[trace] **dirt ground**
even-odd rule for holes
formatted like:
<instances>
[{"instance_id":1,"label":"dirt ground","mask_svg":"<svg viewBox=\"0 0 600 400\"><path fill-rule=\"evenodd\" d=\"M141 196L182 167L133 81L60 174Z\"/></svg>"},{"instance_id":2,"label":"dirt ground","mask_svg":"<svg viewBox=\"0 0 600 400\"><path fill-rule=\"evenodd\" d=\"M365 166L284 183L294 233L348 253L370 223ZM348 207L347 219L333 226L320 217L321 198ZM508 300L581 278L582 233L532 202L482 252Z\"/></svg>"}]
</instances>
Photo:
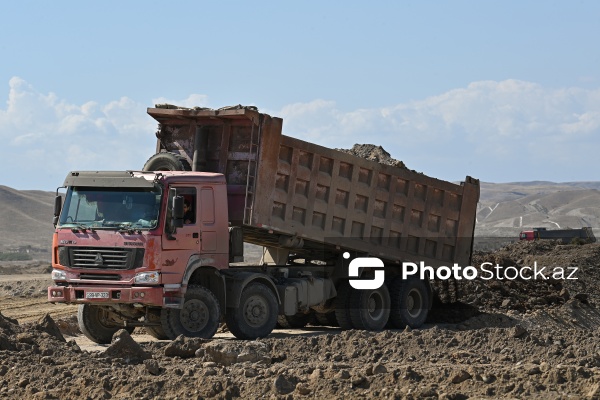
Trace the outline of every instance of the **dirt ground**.
<instances>
[{"instance_id":1,"label":"dirt ground","mask_svg":"<svg viewBox=\"0 0 600 400\"><path fill-rule=\"evenodd\" d=\"M45 302L45 289L50 282L43 265L0 265L0 323L0 398L66 399L193 398L404 398L412 399L527 398L583 399L600 397L600 313L597 308L600 300L600 245L564 246L551 242L513 243L495 252L474 254L473 266L487 261L504 267L538 265L550 267L577 268L576 280L475 280L461 283L461 302L435 306L426 325L422 329L388 330L382 332L344 331L330 327L310 327L294 331L276 330L267 338L254 341L239 341L222 332L210 340L178 338L174 341L156 341L140 333L117 332L111 345L100 346L91 343L78 332L72 306L53 305Z\"/></svg>"}]
</instances>

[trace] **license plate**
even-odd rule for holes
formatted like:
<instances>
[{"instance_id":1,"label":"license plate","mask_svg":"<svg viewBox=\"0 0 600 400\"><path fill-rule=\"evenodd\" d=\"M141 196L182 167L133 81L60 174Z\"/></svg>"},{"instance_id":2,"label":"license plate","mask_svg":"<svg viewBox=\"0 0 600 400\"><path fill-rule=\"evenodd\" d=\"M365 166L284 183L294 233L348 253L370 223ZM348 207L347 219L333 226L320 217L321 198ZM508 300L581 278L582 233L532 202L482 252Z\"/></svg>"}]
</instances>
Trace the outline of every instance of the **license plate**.
<instances>
[{"instance_id":1,"label":"license plate","mask_svg":"<svg viewBox=\"0 0 600 400\"><path fill-rule=\"evenodd\" d=\"M86 294L86 298L89 299L108 299L109 297L109 292L87 292Z\"/></svg>"}]
</instances>

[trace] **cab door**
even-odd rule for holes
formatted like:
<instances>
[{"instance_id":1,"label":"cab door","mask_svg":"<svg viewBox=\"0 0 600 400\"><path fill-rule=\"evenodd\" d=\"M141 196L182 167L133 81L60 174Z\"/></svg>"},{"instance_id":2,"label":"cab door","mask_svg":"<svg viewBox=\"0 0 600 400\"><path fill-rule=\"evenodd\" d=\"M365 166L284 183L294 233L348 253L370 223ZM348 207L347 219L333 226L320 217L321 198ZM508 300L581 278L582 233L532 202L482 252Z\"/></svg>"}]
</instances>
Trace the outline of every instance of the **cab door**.
<instances>
[{"instance_id":1,"label":"cab door","mask_svg":"<svg viewBox=\"0 0 600 400\"><path fill-rule=\"evenodd\" d=\"M199 222L200 226L199 226L201 234L200 247L202 253L215 253L217 250L217 233L215 215L215 209L214 192L213 188L208 186L200 188L200 192L198 206L198 210L199 210L197 219Z\"/></svg>"},{"instance_id":2,"label":"cab door","mask_svg":"<svg viewBox=\"0 0 600 400\"><path fill-rule=\"evenodd\" d=\"M183 196L185 204L191 204L191 214L184 217L184 223L183 227L177 228L175 233L171 234L167 233L169 231L171 223L170 219L172 214L171 210L173 198L173 191L170 191L168 200L165 224L166 227L162 243L164 250L200 250L201 236L200 232L201 230L197 211L198 209L198 196L196 187L182 186L174 186L178 196Z\"/></svg>"}]
</instances>

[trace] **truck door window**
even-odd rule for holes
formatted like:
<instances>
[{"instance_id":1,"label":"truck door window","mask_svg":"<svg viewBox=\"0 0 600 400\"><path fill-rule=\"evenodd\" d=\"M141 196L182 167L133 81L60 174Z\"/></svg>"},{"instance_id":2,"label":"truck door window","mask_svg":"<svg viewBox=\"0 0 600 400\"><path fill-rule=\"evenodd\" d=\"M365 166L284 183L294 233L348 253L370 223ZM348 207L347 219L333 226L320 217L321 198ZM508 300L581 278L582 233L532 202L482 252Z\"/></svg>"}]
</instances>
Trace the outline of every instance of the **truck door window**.
<instances>
[{"instance_id":1,"label":"truck door window","mask_svg":"<svg viewBox=\"0 0 600 400\"><path fill-rule=\"evenodd\" d=\"M196 223L196 218L197 198L196 189L188 187L177 187L177 192L176 190L178 196L183 196L184 200L184 225L191 225ZM169 196L168 203L168 212L167 223L169 223L170 219L172 203L172 199L173 193L171 192Z\"/></svg>"},{"instance_id":2,"label":"truck door window","mask_svg":"<svg viewBox=\"0 0 600 400\"><path fill-rule=\"evenodd\" d=\"M195 223L195 214L193 204L194 206L195 201L192 200L194 199L185 199L184 197L184 224L191 224Z\"/></svg>"}]
</instances>

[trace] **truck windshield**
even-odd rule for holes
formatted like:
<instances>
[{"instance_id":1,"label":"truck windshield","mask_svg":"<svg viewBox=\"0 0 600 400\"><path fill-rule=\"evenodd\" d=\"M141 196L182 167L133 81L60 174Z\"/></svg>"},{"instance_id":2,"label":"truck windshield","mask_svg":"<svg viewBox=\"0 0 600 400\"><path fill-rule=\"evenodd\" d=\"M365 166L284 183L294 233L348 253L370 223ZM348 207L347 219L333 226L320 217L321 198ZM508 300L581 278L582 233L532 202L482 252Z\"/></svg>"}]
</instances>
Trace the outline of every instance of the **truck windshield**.
<instances>
[{"instance_id":1,"label":"truck windshield","mask_svg":"<svg viewBox=\"0 0 600 400\"><path fill-rule=\"evenodd\" d=\"M70 187L67 192L63 209L60 217L59 226L70 226L82 228L107 229L151 229L156 228L159 215L161 196L161 188L118 188Z\"/></svg>"}]
</instances>

